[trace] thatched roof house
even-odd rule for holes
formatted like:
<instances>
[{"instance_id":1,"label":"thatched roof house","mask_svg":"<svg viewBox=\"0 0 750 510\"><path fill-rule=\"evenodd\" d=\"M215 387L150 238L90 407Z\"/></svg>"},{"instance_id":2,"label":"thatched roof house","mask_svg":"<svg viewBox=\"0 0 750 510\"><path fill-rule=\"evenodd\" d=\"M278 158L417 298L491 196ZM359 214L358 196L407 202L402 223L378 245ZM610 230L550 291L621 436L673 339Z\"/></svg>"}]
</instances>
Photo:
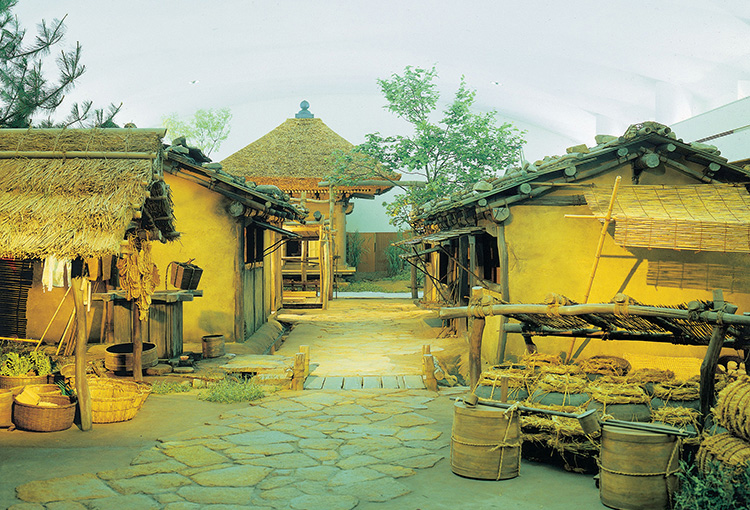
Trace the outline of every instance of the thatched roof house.
<instances>
[{"instance_id":1,"label":"thatched roof house","mask_svg":"<svg viewBox=\"0 0 750 510\"><path fill-rule=\"evenodd\" d=\"M134 217L140 218L142 228L153 231L153 237L165 240L180 237L173 225L168 191L162 180L160 167L154 164L161 156L163 129L4 129L0 130L0 256L20 259L43 258L52 255L63 258L90 257L118 254L127 230L136 226L133 222Z\"/></svg>"},{"instance_id":2,"label":"thatched roof house","mask_svg":"<svg viewBox=\"0 0 750 510\"><path fill-rule=\"evenodd\" d=\"M223 169L230 174L244 177L260 185L274 185L293 196L298 197L300 192L305 191L310 195L317 193L321 198L328 193L328 189L317 186L330 172L332 153L337 150L349 152L354 146L327 126L324 122L307 111L308 105L303 101L301 111L293 118L288 119L272 131L228 157L221 162ZM336 188L339 193L351 194L378 195L390 190L391 186L349 186ZM394 175L394 180L401 176Z\"/></svg>"}]
</instances>

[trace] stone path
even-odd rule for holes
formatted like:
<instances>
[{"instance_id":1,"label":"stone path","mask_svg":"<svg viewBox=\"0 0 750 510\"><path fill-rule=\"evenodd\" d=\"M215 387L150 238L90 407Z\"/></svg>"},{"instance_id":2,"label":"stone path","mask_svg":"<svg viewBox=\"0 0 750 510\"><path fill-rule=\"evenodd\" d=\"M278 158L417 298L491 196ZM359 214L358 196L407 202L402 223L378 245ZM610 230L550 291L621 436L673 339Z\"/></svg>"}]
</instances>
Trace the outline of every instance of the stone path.
<instances>
[{"instance_id":1,"label":"stone path","mask_svg":"<svg viewBox=\"0 0 750 510\"><path fill-rule=\"evenodd\" d=\"M408 494L411 490L398 480L430 467L449 455L450 438L431 426L436 421L418 413L435 395L423 390L389 390L323 391L279 392L245 407L226 413L204 425L161 439L157 447L143 451L128 466L114 470L28 482L16 488L17 498L25 502L11 506L11 510L52 509L82 509L119 510L229 508L330 510L350 510L363 503L391 501Z\"/></svg>"}]
</instances>

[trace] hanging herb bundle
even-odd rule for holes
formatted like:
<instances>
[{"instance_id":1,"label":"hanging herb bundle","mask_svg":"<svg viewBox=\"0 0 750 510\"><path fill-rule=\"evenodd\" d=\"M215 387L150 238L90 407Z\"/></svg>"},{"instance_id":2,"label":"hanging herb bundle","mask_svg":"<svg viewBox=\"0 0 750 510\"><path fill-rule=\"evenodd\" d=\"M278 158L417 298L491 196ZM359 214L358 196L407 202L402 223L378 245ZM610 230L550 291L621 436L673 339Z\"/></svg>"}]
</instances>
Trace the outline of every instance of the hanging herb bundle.
<instances>
[{"instance_id":1,"label":"hanging herb bundle","mask_svg":"<svg viewBox=\"0 0 750 510\"><path fill-rule=\"evenodd\" d=\"M151 302L151 297L155 291L160 281L158 270L151 258L151 247L149 242L140 240L137 236L129 236L127 240L128 245L122 248L122 255L117 264L122 288L127 291L127 299L135 300L139 307L139 320L146 320Z\"/></svg>"}]
</instances>

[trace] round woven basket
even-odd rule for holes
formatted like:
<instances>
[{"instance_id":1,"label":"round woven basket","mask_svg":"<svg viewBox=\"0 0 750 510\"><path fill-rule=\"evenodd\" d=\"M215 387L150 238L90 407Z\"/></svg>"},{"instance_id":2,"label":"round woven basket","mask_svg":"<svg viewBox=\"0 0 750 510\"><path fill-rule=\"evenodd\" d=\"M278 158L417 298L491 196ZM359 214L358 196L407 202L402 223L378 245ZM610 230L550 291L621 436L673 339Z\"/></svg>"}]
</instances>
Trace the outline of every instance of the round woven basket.
<instances>
[{"instance_id":1,"label":"round woven basket","mask_svg":"<svg viewBox=\"0 0 750 510\"><path fill-rule=\"evenodd\" d=\"M146 383L139 383L128 381L103 378L89 378L88 381L92 404L92 423L112 423L130 420L136 415L151 391L151 385Z\"/></svg>"},{"instance_id":2,"label":"round woven basket","mask_svg":"<svg viewBox=\"0 0 750 510\"><path fill-rule=\"evenodd\" d=\"M49 432L65 430L71 427L75 418L76 403L71 401L70 397L59 395L41 395L41 401L51 403L57 405L51 407L38 405L32 405L21 403L14 399L13 412L13 423L19 428L30 431L45 432Z\"/></svg>"}]
</instances>

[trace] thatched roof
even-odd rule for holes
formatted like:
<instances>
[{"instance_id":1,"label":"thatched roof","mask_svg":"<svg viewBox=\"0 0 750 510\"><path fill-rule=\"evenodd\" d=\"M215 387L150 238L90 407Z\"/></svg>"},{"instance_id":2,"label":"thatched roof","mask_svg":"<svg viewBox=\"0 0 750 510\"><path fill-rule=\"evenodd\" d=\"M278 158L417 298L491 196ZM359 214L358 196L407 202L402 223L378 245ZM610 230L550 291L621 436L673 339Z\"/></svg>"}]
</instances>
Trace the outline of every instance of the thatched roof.
<instances>
[{"instance_id":1,"label":"thatched roof","mask_svg":"<svg viewBox=\"0 0 750 510\"><path fill-rule=\"evenodd\" d=\"M287 120L279 126L259 139L221 161L223 169L230 174L245 177L257 184L273 184L288 192L321 189L316 185L330 173L333 151L338 150L349 152L354 146L332 130L319 118L294 118ZM391 187L357 187L351 191L379 194Z\"/></svg>"},{"instance_id":2,"label":"thatched roof","mask_svg":"<svg viewBox=\"0 0 750 510\"><path fill-rule=\"evenodd\" d=\"M154 177L154 160L159 157L164 130L146 129L0 129L0 257L27 258L42 258L52 255L65 258L100 256L119 253L120 245L136 211L142 209L153 183L161 179ZM176 232L164 232L166 238L175 238ZM161 200L168 206L170 201L167 197Z\"/></svg>"}]
</instances>

